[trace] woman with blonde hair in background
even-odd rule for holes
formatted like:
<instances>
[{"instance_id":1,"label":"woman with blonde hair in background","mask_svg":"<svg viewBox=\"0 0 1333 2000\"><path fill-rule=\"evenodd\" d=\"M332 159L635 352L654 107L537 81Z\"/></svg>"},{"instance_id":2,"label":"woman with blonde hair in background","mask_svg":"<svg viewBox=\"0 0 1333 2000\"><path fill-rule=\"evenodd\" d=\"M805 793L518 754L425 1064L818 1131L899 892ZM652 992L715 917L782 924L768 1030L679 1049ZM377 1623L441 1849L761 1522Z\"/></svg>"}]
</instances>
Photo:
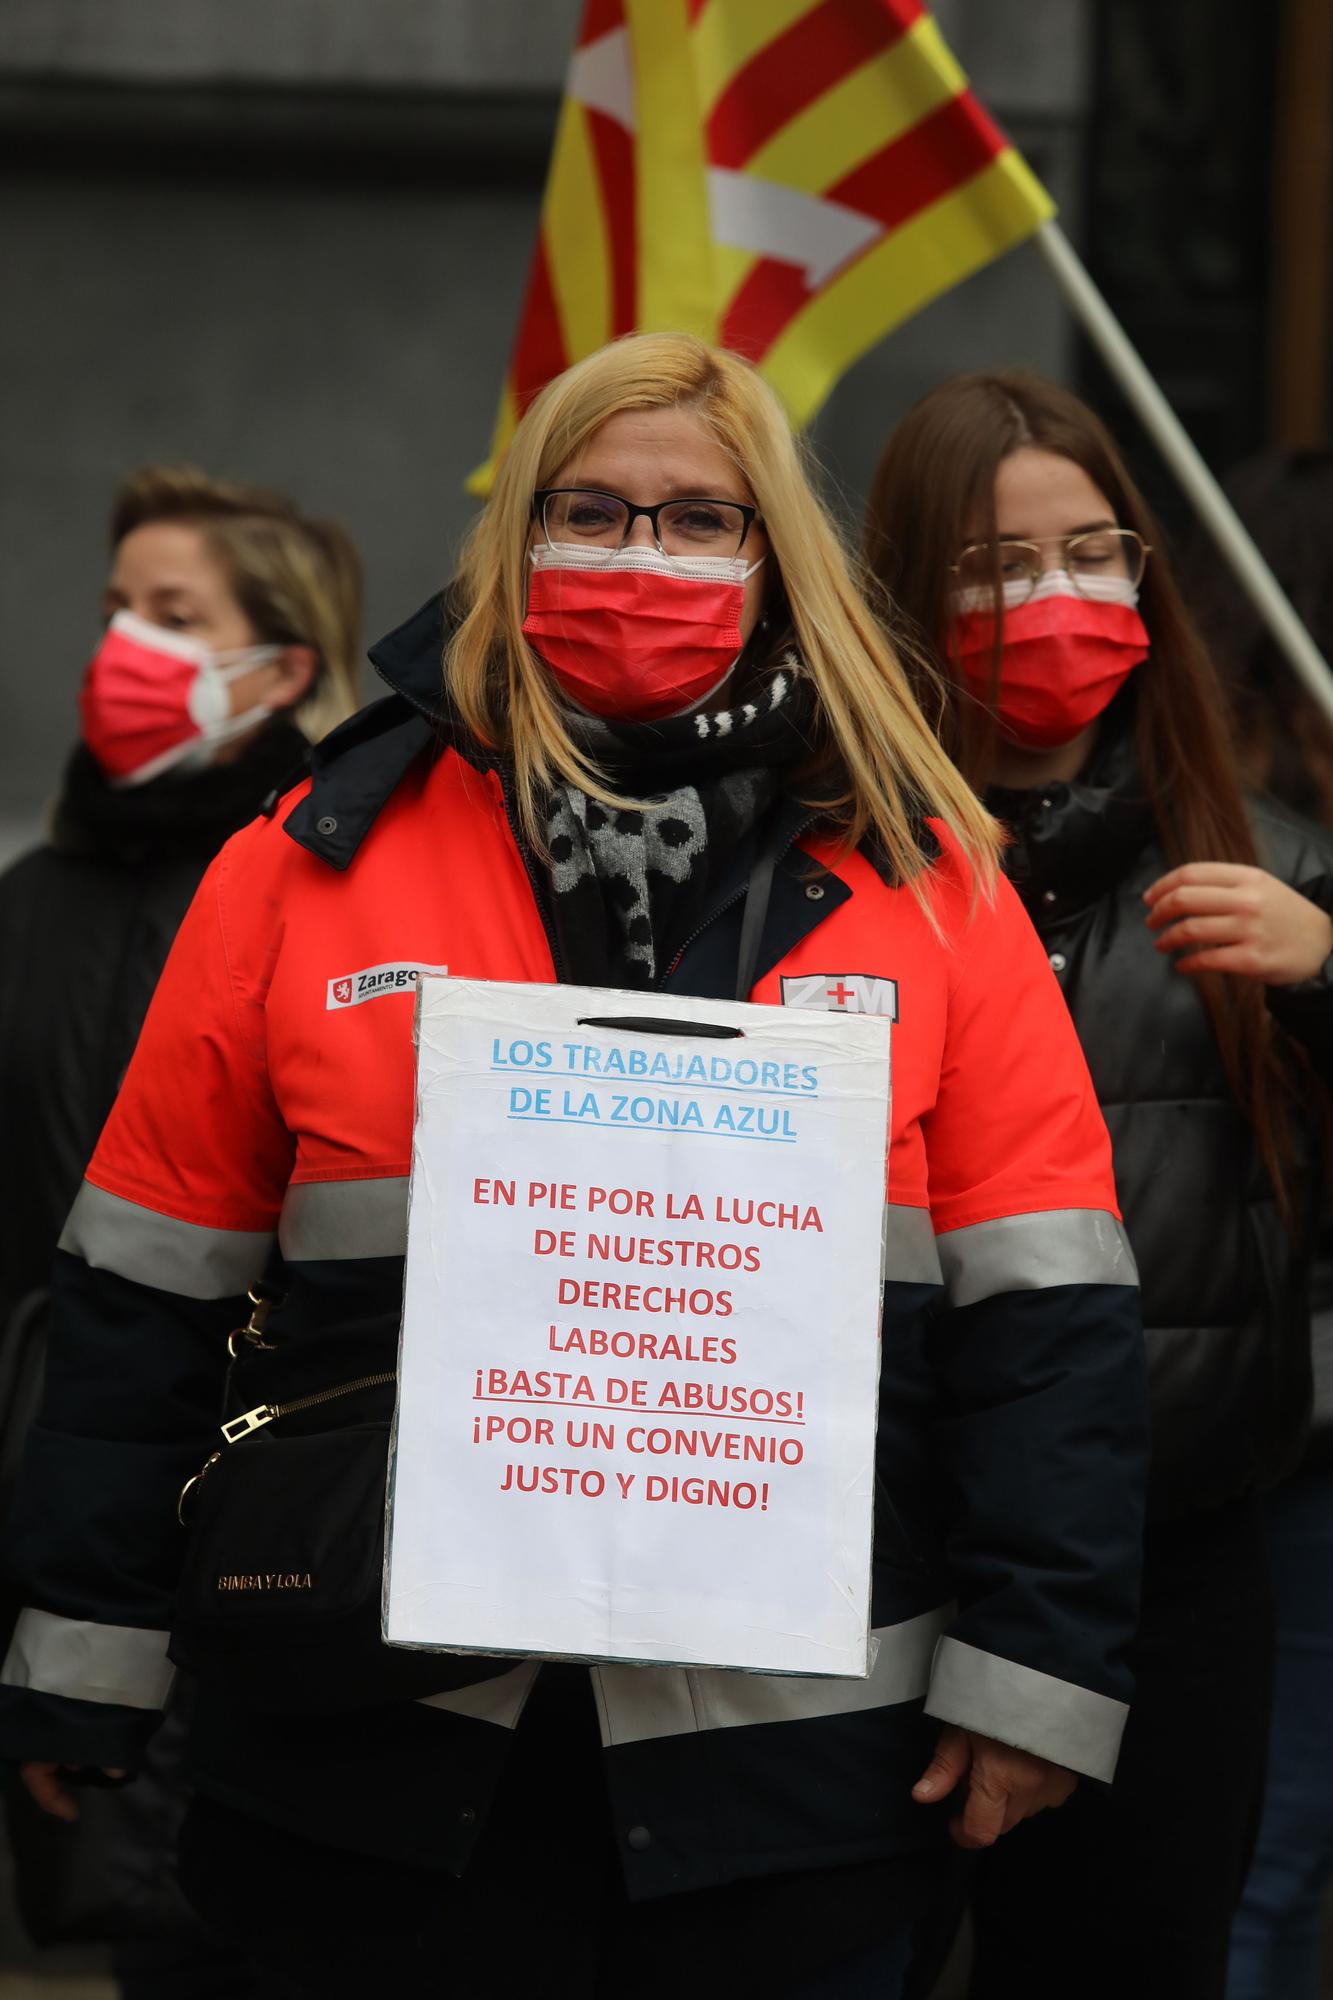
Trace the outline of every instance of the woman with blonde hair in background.
<instances>
[{"instance_id":1,"label":"woman with blonde hair in background","mask_svg":"<svg viewBox=\"0 0 1333 2000\"><path fill-rule=\"evenodd\" d=\"M360 637L360 566L349 540L335 523L307 519L287 496L214 479L189 466L147 465L123 481L112 502L110 566L101 597L105 626L79 692L80 739L65 770L47 841L0 876L0 1126L6 1134L0 1186L0 1514L12 1489L22 1433L37 1395L51 1271L58 1235L123 1074L172 939L207 866L227 838L290 785L307 764L309 742L352 712ZM179 1758L179 1716L150 1751L150 1777L130 1795L99 1795L80 1829L48 1827L19 1794L10 1799L19 1903L33 1937L43 1943L102 1937L118 1940L116 1967L128 2000L159 1991L171 1999L255 1990L239 1970L224 1968L161 1864L184 1805L171 1774Z\"/></svg>"},{"instance_id":2,"label":"woman with blonde hair in background","mask_svg":"<svg viewBox=\"0 0 1333 2000\"><path fill-rule=\"evenodd\" d=\"M917 686L948 747L1011 835L1003 866L1034 920L1085 1050L1113 1143L1117 1187L1143 1290L1152 1444L1136 1694L1115 1786L1083 1788L1056 1829L1031 1825L980 1864L973 1901L977 1947L974 1996L1222 2000L1230 1928L1258 1818L1271 1687L1272 1620L1261 1494L1292 1469L1300 1450L1311 1388L1307 1277L1318 1192L1319 1134L1333 1062L1333 843L1318 829L1242 793L1222 689L1180 594L1163 541L1103 424L1074 394L1017 370L949 379L922 399L889 437L872 490L866 549L879 578L913 620L930 654Z\"/></svg>"},{"instance_id":3,"label":"woman with blonde hair in background","mask_svg":"<svg viewBox=\"0 0 1333 2000\"><path fill-rule=\"evenodd\" d=\"M184 1588L171 1642L200 1678L191 1756L200 1794L183 1838L185 1883L206 1918L301 1993L397 1992L893 1996L927 1975L922 1936L950 1892L950 1844L981 1846L1115 1765L1137 1580L1142 1422L1137 1296L1116 1217L1105 1134L1050 970L996 865L997 831L937 746L805 475L776 399L746 363L684 336L654 334L601 350L549 385L524 417L452 585L371 654L391 692L322 747L313 781L225 848L191 909L62 1242L54 1374L25 1475L16 1540L30 1594L0 1692L0 1742L48 1810L71 1810L66 1768L135 1767L159 1701L181 1543L176 1494L216 1441L230 1332L278 1234L285 1290L237 1341L235 1396L271 1404L370 1379L294 1441L326 1467L322 1495L283 1486L284 1545L313 1580L354 1548L367 1600L341 1599L337 1642L293 1600L284 1635L244 1610L226 1645ZM472 979L575 983L841 1010L860 1002L895 1019L873 1602L878 1651L866 1682L403 1652L381 1644L376 1560L402 1284L412 1103L411 991L420 968ZM359 1504L336 1468L378 1436L378 1473ZM96 1527L53 1492L99 1492Z\"/></svg>"}]
</instances>

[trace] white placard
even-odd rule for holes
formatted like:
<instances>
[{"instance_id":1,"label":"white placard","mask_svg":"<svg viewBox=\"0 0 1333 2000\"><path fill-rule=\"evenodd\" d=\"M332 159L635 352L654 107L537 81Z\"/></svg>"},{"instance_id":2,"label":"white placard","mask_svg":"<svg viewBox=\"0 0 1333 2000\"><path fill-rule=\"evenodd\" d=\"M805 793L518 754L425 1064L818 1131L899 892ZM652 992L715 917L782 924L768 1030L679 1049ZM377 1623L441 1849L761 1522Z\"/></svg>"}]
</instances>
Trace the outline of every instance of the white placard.
<instances>
[{"instance_id":1,"label":"white placard","mask_svg":"<svg viewBox=\"0 0 1333 2000\"><path fill-rule=\"evenodd\" d=\"M396 1435L390 1490L383 1635L391 1645L857 1677L866 1676L890 1040L888 1020L564 986L506 985L423 976L419 982L417 1095ZM733 1031L733 1039L666 1031L700 1024Z\"/></svg>"}]
</instances>

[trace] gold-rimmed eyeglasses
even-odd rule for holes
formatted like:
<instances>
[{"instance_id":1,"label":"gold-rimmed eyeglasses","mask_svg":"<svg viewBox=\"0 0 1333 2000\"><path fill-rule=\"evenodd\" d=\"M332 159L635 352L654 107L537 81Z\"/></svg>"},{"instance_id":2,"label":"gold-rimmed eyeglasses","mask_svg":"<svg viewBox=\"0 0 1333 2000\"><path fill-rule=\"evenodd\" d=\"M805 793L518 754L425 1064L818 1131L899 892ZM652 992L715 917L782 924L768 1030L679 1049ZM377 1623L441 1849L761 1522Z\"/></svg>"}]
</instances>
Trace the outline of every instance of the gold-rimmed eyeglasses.
<instances>
[{"instance_id":1,"label":"gold-rimmed eyeglasses","mask_svg":"<svg viewBox=\"0 0 1333 2000\"><path fill-rule=\"evenodd\" d=\"M1136 531L1117 528L1096 529L1040 542L1022 540L980 541L967 545L951 568L957 588L993 597L998 589L1007 608L1012 608L1032 597L1044 572L1051 567L1048 551L1059 550L1058 567L1067 573L1075 590L1092 598L1103 596L1106 582L1136 588L1142 581L1150 548Z\"/></svg>"}]
</instances>

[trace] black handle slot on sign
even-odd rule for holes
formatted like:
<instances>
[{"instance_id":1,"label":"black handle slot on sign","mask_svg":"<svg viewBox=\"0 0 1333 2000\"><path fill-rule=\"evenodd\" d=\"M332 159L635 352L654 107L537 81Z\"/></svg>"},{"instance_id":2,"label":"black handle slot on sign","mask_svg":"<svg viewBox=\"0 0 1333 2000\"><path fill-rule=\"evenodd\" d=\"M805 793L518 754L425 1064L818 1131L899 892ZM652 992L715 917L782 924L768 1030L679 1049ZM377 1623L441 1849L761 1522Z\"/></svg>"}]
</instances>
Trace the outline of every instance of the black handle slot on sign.
<instances>
[{"instance_id":1,"label":"black handle slot on sign","mask_svg":"<svg viewBox=\"0 0 1333 2000\"><path fill-rule=\"evenodd\" d=\"M744 1039L744 1031L740 1028L718 1024L681 1022L649 1017L624 1016L620 1017L584 1017L577 1020L576 1025L613 1031L654 1033L675 1036L720 1039Z\"/></svg>"}]
</instances>

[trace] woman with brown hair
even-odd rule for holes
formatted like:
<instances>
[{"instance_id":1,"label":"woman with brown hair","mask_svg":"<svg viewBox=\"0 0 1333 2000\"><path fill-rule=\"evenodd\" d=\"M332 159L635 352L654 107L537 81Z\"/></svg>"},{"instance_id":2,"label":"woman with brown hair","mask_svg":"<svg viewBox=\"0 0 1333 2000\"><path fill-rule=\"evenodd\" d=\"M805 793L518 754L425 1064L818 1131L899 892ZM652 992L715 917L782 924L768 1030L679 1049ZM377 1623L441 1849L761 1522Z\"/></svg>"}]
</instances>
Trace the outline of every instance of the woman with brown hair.
<instances>
[{"instance_id":1,"label":"woman with brown hair","mask_svg":"<svg viewBox=\"0 0 1333 2000\"><path fill-rule=\"evenodd\" d=\"M1269 1584L1257 1493L1284 1475L1299 1451L1310 1382L1305 1282L1310 1230L1314 1108L1333 1065L1329 846L1313 828L1242 797L1218 681L1176 589L1160 535L1103 425L1074 395L1023 372L958 377L927 394L890 437L875 479L868 521L868 560L922 640L916 689L959 765L1012 835L1003 864L1035 922L1078 1029L1113 1141L1119 1195L1143 1288L1154 1443L1136 1696L1114 1789L1083 1787L1056 1829L1024 1828L979 1870L975 1995L1221 1995L1231 1913L1243 1879L1261 1783L1271 1666Z\"/></svg>"}]
</instances>

